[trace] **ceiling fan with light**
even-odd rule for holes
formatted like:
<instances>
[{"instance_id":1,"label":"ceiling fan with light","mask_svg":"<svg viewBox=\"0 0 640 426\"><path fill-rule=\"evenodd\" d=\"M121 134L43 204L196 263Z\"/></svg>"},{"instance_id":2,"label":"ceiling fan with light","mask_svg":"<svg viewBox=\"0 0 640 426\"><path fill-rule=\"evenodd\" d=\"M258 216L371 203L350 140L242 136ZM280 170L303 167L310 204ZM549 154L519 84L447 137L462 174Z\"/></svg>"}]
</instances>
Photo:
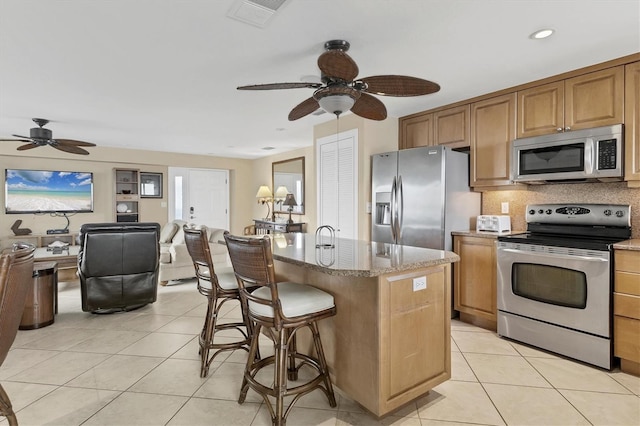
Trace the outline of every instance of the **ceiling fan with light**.
<instances>
[{"instance_id":1,"label":"ceiling fan with light","mask_svg":"<svg viewBox=\"0 0 640 426\"><path fill-rule=\"evenodd\" d=\"M0 142L6 141L13 142L17 141L22 142L27 142L27 144L19 146L16 150L23 151L47 145L59 150L74 154L87 155L90 153L81 147L91 147L96 145L92 143L69 139L53 139L51 130L44 127L50 120L39 118L32 119L39 127L30 128L30 136L13 135L16 139L0 139Z\"/></svg>"},{"instance_id":2,"label":"ceiling fan with light","mask_svg":"<svg viewBox=\"0 0 640 426\"><path fill-rule=\"evenodd\" d=\"M325 43L325 51L318 57L318 66L321 72L321 82L299 82L263 84L240 86L237 90L265 90L307 88L316 89L312 96L292 109L288 117L291 122L314 112L320 108L337 116L349 110L364 118L375 120L384 120L387 116L387 111L383 103L371 94L387 96L405 97L431 94L440 91L440 86L434 82L414 77L398 75L380 75L356 79L359 72L357 64L347 53L351 44L344 40L332 40Z\"/></svg>"}]
</instances>

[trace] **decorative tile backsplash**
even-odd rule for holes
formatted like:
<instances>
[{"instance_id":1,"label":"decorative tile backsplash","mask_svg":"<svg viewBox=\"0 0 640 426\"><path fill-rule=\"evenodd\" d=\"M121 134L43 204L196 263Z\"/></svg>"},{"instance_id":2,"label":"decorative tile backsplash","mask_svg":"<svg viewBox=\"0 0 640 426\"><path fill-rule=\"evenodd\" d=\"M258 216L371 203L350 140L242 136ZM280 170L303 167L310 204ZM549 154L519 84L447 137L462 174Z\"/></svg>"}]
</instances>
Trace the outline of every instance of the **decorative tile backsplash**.
<instances>
[{"instance_id":1,"label":"decorative tile backsplash","mask_svg":"<svg viewBox=\"0 0 640 426\"><path fill-rule=\"evenodd\" d=\"M482 193L482 214L497 215L501 214L502 202L509 202L509 215L511 219L511 226L514 231L526 229L525 216L526 205L540 203L587 203L610 204L631 204L631 210L632 238L640 238L640 188L628 188L626 183L622 182L612 183L555 184L539 185L528 185L527 189L504 191L488 191Z\"/></svg>"}]
</instances>

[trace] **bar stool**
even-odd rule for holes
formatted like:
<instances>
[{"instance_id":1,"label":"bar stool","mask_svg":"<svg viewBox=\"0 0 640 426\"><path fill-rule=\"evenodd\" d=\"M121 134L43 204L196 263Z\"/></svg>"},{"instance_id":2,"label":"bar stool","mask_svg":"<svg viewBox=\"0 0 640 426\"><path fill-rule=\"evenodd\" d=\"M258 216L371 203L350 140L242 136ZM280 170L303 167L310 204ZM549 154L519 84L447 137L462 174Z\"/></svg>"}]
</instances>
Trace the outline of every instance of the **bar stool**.
<instances>
[{"instance_id":1,"label":"bar stool","mask_svg":"<svg viewBox=\"0 0 640 426\"><path fill-rule=\"evenodd\" d=\"M271 240L268 236L257 238L233 236L225 232L225 238L230 257L239 285L241 298L247 301L249 319L254 325L250 349L238 402L244 403L249 387L262 396L269 410L274 425L285 425L287 416L297 400L304 395L316 389L321 389L327 397L331 407L336 407L336 402L316 321L336 315L336 311L333 296L312 286L293 282L276 282L271 246ZM297 352L296 343L296 331L308 326L312 335L316 357ZM275 354L260 360L257 355L260 332L265 333L273 342ZM305 365L312 367L317 374L313 379L289 389L287 380L296 381L298 370ZM256 377L261 370L272 364L274 369L273 382L268 384L261 383ZM288 407L284 409L284 397L294 396ZM275 410L270 400L269 396L275 399ZM257 288L250 293L247 288Z\"/></svg>"},{"instance_id":2,"label":"bar stool","mask_svg":"<svg viewBox=\"0 0 640 426\"><path fill-rule=\"evenodd\" d=\"M183 227L186 246L194 264L198 291L207 298L207 311L204 323L199 339L201 362L201 377L206 377L210 366L215 357L221 352L242 349L248 352L250 343L251 328L246 312L245 305L241 300L237 281L233 272L223 272L216 275L212 259L206 229L207 228L197 229L185 224ZM235 299L241 303L243 322L231 322L219 323L219 313L224 304ZM241 335L241 339L232 342L220 343L214 343L215 333L223 330L237 330ZM214 350L213 354L209 356L210 350Z\"/></svg>"}]
</instances>

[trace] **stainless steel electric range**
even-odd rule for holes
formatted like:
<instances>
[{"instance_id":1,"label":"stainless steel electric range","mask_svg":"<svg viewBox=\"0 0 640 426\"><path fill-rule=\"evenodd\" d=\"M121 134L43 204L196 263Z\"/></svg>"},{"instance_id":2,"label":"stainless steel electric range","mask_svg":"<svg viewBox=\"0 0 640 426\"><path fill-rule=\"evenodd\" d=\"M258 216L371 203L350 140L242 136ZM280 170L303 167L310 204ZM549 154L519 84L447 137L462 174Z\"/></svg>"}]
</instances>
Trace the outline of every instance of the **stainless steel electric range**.
<instances>
[{"instance_id":1,"label":"stainless steel electric range","mask_svg":"<svg viewBox=\"0 0 640 426\"><path fill-rule=\"evenodd\" d=\"M526 206L527 233L498 237L497 261L498 265L498 334L525 343L607 369L612 368L612 320L613 244L631 237L630 206L603 204L538 204Z\"/></svg>"}]
</instances>

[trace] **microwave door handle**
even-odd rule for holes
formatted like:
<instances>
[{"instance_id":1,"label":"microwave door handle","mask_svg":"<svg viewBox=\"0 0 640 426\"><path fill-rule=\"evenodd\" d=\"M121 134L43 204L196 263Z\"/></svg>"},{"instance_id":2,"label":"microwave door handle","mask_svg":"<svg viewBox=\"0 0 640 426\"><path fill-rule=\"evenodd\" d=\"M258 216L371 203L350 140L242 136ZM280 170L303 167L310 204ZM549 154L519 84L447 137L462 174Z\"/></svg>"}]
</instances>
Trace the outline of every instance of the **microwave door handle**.
<instances>
[{"instance_id":1,"label":"microwave door handle","mask_svg":"<svg viewBox=\"0 0 640 426\"><path fill-rule=\"evenodd\" d=\"M396 241L396 234L395 230L396 216L396 206L397 184L396 177L394 176L391 189L390 210L391 217L390 224L391 231L392 237L394 244Z\"/></svg>"},{"instance_id":2,"label":"microwave door handle","mask_svg":"<svg viewBox=\"0 0 640 426\"><path fill-rule=\"evenodd\" d=\"M593 159L594 149L597 143L594 139L588 138L585 143L585 173L590 176L594 173L594 163Z\"/></svg>"}]
</instances>

